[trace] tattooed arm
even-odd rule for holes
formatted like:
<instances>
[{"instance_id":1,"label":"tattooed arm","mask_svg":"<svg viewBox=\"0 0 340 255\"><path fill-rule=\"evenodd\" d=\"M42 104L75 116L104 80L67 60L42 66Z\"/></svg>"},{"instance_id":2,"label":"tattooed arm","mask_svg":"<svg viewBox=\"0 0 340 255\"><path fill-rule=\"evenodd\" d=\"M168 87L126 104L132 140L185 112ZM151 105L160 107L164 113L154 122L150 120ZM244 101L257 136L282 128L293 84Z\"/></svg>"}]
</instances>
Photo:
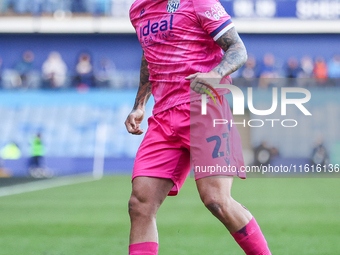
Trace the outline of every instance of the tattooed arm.
<instances>
[{"instance_id":1,"label":"tattooed arm","mask_svg":"<svg viewBox=\"0 0 340 255\"><path fill-rule=\"evenodd\" d=\"M185 78L188 80L192 80L190 87L197 93L205 93L201 88L206 84L211 83L212 79L218 83L224 77L229 75L237 70L246 62L247 58L247 54L246 49L241 39L235 29L236 28L232 28L225 33L216 41L219 45L225 52L225 53L220 63L213 69L208 73L196 73Z\"/></svg>"},{"instance_id":2,"label":"tattooed arm","mask_svg":"<svg viewBox=\"0 0 340 255\"><path fill-rule=\"evenodd\" d=\"M140 125L144 117L145 113L145 106L147 102L151 95L151 84L149 80L149 74L148 65L143 52L140 71L140 79L139 88L136 97L134 106L131 112L128 116L125 122L126 127L129 133L137 135L141 135L144 131L145 130L140 129Z\"/></svg>"},{"instance_id":3,"label":"tattooed arm","mask_svg":"<svg viewBox=\"0 0 340 255\"><path fill-rule=\"evenodd\" d=\"M241 39L235 29L236 28L231 28L222 36L216 41L219 45L225 52L225 53L219 65L215 67L212 71L216 72L222 77L227 76L239 69L246 62L247 58L247 54L246 49Z\"/></svg>"},{"instance_id":4,"label":"tattooed arm","mask_svg":"<svg viewBox=\"0 0 340 255\"><path fill-rule=\"evenodd\" d=\"M143 53L141 62L140 75L140 80L139 87L134 105L133 110L142 109L144 110L147 102L151 95L151 84L149 80L149 75L148 64Z\"/></svg>"}]
</instances>

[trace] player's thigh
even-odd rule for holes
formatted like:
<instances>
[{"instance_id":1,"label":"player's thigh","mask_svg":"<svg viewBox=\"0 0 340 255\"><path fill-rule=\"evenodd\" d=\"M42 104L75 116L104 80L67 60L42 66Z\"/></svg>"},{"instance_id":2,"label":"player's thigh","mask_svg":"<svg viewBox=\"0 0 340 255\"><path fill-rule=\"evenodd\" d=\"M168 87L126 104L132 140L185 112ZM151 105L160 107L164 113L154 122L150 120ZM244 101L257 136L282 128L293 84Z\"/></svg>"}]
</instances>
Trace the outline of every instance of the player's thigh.
<instances>
[{"instance_id":1,"label":"player's thigh","mask_svg":"<svg viewBox=\"0 0 340 255\"><path fill-rule=\"evenodd\" d=\"M134 206L140 206L142 205L148 208L148 210L157 210L158 208L167 196L170 191L174 185L171 179L162 178L148 177L141 176L133 179L132 184L132 192L131 197L129 203L129 207Z\"/></svg>"},{"instance_id":2,"label":"player's thigh","mask_svg":"<svg viewBox=\"0 0 340 255\"><path fill-rule=\"evenodd\" d=\"M202 200L205 204L210 203L216 203L227 202L231 197L231 189L233 181L233 177L227 176L210 176L212 177L207 177L196 180L196 183L198 191Z\"/></svg>"}]
</instances>

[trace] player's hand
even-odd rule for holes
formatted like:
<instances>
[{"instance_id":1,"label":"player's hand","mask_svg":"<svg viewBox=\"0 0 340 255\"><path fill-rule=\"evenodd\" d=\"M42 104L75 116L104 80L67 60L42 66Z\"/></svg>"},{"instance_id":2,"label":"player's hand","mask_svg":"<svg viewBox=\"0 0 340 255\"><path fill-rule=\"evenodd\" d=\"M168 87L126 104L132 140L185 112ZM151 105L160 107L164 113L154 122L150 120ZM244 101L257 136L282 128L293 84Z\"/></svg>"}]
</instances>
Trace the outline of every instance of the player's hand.
<instances>
[{"instance_id":1,"label":"player's hand","mask_svg":"<svg viewBox=\"0 0 340 255\"><path fill-rule=\"evenodd\" d=\"M219 83L222 78L223 77L216 72L212 71L208 72L210 73L199 73L199 72L188 76L188 77L184 78L191 81L190 85L191 89L200 94L207 94L206 90L211 92L211 89L208 87L213 87L214 84L219 84Z\"/></svg>"},{"instance_id":2,"label":"player's hand","mask_svg":"<svg viewBox=\"0 0 340 255\"><path fill-rule=\"evenodd\" d=\"M144 133L144 129L143 131L140 127L140 125L145 115L145 111L141 109L135 109L137 110L133 110L128 116L125 122L126 127L128 132L135 135L140 135Z\"/></svg>"}]
</instances>

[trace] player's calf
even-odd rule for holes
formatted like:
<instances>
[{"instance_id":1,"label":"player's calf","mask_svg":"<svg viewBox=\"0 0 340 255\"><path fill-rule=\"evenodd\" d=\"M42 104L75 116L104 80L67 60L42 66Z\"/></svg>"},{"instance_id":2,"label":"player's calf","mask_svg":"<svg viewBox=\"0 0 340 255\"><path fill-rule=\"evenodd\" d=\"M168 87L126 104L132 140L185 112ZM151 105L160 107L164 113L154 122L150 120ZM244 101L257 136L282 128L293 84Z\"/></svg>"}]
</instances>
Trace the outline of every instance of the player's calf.
<instances>
[{"instance_id":1,"label":"player's calf","mask_svg":"<svg viewBox=\"0 0 340 255\"><path fill-rule=\"evenodd\" d=\"M256 221L250 213L244 206L237 202L231 197L231 195L232 178L218 178L214 177L212 178L203 178L196 181L200 196L203 202L213 215L217 217L226 227L237 242L247 255L269 255L271 254L260 228Z\"/></svg>"},{"instance_id":2,"label":"player's calf","mask_svg":"<svg viewBox=\"0 0 340 255\"><path fill-rule=\"evenodd\" d=\"M136 177L133 181L132 193L129 202L129 212L131 223L129 254L132 255L157 255L158 251L158 236L156 222L156 215L160 206L173 186L173 182L168 179L145 177Z\"/></svg>"},{"instance_id":3,"label":"player's calf","mask_svg":"<svg viewBox=\"0 0 340 255\"><path fill-rule=\"evenodd\" d=\"M251 215L247 209L243 206L234 200L230 197L225 198L219 201L213 196L211 197L207 196L202 198L205 205L213 215L217 217L227 228L236 241L244 251L248 255L269 255L271 254L261 230L254 217L250 216ZM247 217L251 217L250 222ZM248 222L245 224L241 222ZM243 225L243 227L239 227Z\"/></svg>"},{"instance_id":4,"label":"player's calf","mask_svg":"<svg viewBox=\"0 0 340 255\"><path fill-rule=\"evenodd\" d=\"M157 255L158 251L158 240L156 224L156 214L160 204L155 203L151 202L148 198L132 194L129 201L129 212L131 223L130 243L129 250L129 255Z\"/></svg>"}]
</instances>

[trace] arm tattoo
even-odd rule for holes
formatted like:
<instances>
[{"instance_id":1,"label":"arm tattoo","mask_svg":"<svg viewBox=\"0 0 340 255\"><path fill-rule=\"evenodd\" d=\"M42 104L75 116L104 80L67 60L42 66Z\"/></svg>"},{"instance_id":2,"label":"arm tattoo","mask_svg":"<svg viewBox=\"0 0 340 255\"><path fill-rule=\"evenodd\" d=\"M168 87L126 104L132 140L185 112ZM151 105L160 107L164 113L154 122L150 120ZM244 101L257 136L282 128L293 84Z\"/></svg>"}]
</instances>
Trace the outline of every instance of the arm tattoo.
<instances>
[{"instance_id":1,"label":"arm tattoo","mask_svg":"<svg viewBox=\"0 0 340 255\"><path fill-rule=\"evenodd\" d=\"M229 75L237 70L246 62L247 58L247 54L246 49L241 39L235 29L234 27L229 30L216 41L219 45L225 52L225 53L219 65L212 69L223 77Z\"/></svg>"},{"instance_id":2,"label":"arm tattoo","mask_svg":"<svg viewBox=\"0 0 340 255\"><path fill-rule=\"evenodd\" d=\"M140 79L139 88L136 97L135 103L133 109L135 110L140 107L144 108L147 102L151 95L151 84L149 80L149 75L148 64L143 53L141 64L140 73Z\"/></svg>"}]
</instances>

